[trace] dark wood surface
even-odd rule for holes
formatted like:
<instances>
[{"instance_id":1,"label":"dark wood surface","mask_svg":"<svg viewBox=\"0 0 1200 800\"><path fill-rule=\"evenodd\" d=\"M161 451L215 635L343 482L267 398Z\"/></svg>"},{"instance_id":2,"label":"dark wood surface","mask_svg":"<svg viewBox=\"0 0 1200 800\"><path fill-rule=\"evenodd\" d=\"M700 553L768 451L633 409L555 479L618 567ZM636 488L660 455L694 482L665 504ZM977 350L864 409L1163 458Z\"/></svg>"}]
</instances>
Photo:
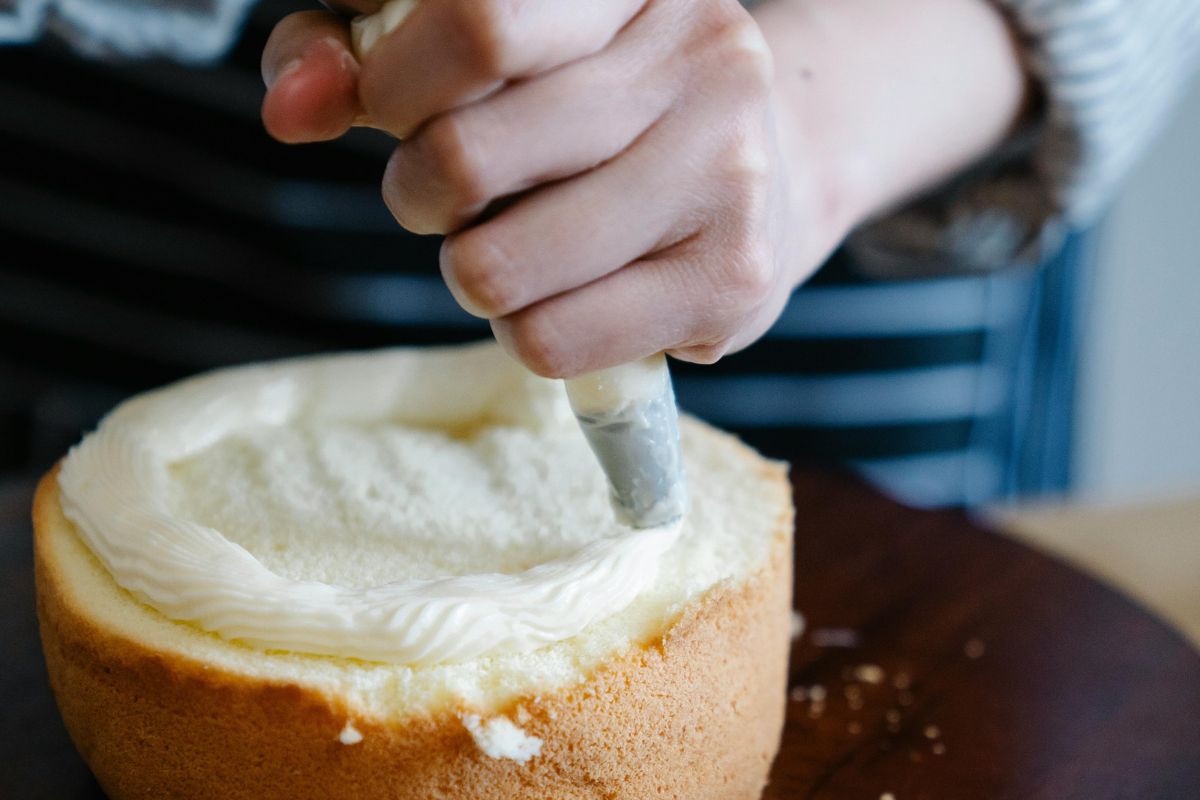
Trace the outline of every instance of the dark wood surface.
<instances>
[{"instance_id":1,"label":"dark wood surface","mask_svg":"<svg viewBox=\"0 0 1200 800\"><path fill-rule=\"evenodd\" d=\"M784 744L765 798L879 798L889 792L898 800L965 800L977 798L1068 800L1200 798L1200 655L1156 618L1110 589L1055 561L979 527L961 513L907 510L844 476L797 473L796 602L809 626L794 648L791 669L792 694L806 698L790 700ZM65 735L44 677L34 617L28 519L30 482L0 486L0 639L7 654L0 675L0 798L79 800L103 797Z\"/></svg>"}]
</instances>

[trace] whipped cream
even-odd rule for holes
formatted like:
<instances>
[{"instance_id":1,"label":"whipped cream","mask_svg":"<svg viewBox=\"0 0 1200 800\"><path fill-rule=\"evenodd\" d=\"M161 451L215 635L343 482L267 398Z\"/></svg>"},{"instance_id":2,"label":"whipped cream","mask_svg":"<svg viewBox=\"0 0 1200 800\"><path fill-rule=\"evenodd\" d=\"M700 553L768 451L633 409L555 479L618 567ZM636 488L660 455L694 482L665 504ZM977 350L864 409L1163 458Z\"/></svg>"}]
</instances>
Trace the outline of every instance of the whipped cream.
<instances>
[{"instance_id":1,"label":"whipped cream","mask_svg":"<svg viewBox=\"0 0 1200 800\"><path fill-rule=\"evenodd\" d=\"M192 623L221 637L265 648L415 665L467 660L494 654L529 651L565 639L626 607L655 580L660 558L679 538L680 524L635 531L612 526L571 551L509 573L474 573L408 579L366 586L349 586L279 574L218 530L177 514L172 467L227 439L276 426L392 423L453 431L476 426L524 426L535 431L576 431L560 383L534 377L489 344L464 348L391 351L280 362L215 372L133 398L117 408L66 457L59 476L64 511L84 541L119 585L172 620Z\"/></svg>"},{"instance_id":2,"label":"whipped cream","mask_svg":"<svg viewBox=\"0 0 1200 800\"><path fill-rule=\"evenodd\" d=\"M614 415L620 413L630 406L642 406L653 401L669 388L669 375L665 356L659 355L582 375L565 381L571 406L575 413L581 415Z\"/></svg>"},{"instance_id":3,"label":"whipped cream","mask_svg":"<svg viewBox=\"0 0 1200 800\"><path fill-rule=\"evenodd\" d=\"M358 17L353 20L351 26L351 41L356 53L362 57L384 36L393 31L405 20L418 4L418 0L390 0L375 13Z\"/></svg>"}]
</instances>

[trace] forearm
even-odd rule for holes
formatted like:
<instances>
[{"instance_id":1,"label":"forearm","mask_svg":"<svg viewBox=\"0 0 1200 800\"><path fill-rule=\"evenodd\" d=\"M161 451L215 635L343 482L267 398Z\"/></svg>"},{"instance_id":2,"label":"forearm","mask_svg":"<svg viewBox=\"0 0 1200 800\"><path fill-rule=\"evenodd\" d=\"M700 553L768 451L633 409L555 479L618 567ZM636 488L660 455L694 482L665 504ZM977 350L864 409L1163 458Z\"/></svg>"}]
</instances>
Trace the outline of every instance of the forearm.
<instances>
[{"instance_id":1,"label":"forearm","mask_svg":"<svg viewBox=\"0 0 1200 800\"><path fill-rule=\"evenodd\" d=\"M789 184L807 187L817 198L812 212L823 215L826 227L844 234L860 222L944 180L994 149L1012 130L1027 100L1028 88L1016 43L1003 15L985 0L768 0L754 11L774 54L776 107Z\"/></svg>"}]
</instances>

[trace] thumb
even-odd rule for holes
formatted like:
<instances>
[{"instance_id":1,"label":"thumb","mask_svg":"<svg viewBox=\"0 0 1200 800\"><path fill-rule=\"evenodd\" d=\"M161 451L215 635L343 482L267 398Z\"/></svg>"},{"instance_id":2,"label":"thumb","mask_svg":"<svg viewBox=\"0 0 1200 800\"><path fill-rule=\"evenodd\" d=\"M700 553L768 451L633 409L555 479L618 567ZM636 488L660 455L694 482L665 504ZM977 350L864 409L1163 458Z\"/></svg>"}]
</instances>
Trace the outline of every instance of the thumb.
<instances>
[{"instance_id":1,"label":"thumb","mask_svg":"<svg viewBox=\"0 0 1200 800\"><path fill-rule=\"evenodd\" d=\"M325 141L343 135L362 113L357 94L358 64L351 50L348 24L341 19L322 10L288 15L276 25L264 49L262 60L262 75L268 89L262 105L262 119L267 130L274 138L287 143Z\"/></svg>"}]
</instances>

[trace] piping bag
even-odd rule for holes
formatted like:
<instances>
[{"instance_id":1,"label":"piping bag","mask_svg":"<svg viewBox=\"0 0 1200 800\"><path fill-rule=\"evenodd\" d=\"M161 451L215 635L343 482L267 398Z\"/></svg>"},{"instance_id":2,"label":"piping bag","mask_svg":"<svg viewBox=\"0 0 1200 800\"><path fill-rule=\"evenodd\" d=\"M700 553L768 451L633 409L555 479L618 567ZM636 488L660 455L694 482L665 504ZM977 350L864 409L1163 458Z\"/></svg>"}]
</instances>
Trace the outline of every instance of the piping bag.
<instances>
[{"instance_id":1,"label":"piping bag","mask_svg":"<svg viewBox=\"0 0 1200 800\"><path fill-rule=\"evenodd\" d=\"M665 356L660 354L646 359L579 376L565 381L569 401L578 422L608 480L612 506L618 522L639 529L669 524L683 518L687 500L679 436L677 407Z\"/></svg>"},{"instance_id":2,"label":"piping bag","mask_svg":"<svg viewBox=\"0 0 1200 800\"><path fill-rule=\"evenodd\" d=\"M636 528L651 528L680 521L688 503L681 454L677 407L665 356L661 354L641 360L565 380L568 399L579 424L608 481L613 512L619 523ZM351 28L352 41L359 59L382 37L399 26L420 0L391 0L374 13L354 18ZM341 11L346 4L330 3Z\"/></svg>"}]
</instances>

